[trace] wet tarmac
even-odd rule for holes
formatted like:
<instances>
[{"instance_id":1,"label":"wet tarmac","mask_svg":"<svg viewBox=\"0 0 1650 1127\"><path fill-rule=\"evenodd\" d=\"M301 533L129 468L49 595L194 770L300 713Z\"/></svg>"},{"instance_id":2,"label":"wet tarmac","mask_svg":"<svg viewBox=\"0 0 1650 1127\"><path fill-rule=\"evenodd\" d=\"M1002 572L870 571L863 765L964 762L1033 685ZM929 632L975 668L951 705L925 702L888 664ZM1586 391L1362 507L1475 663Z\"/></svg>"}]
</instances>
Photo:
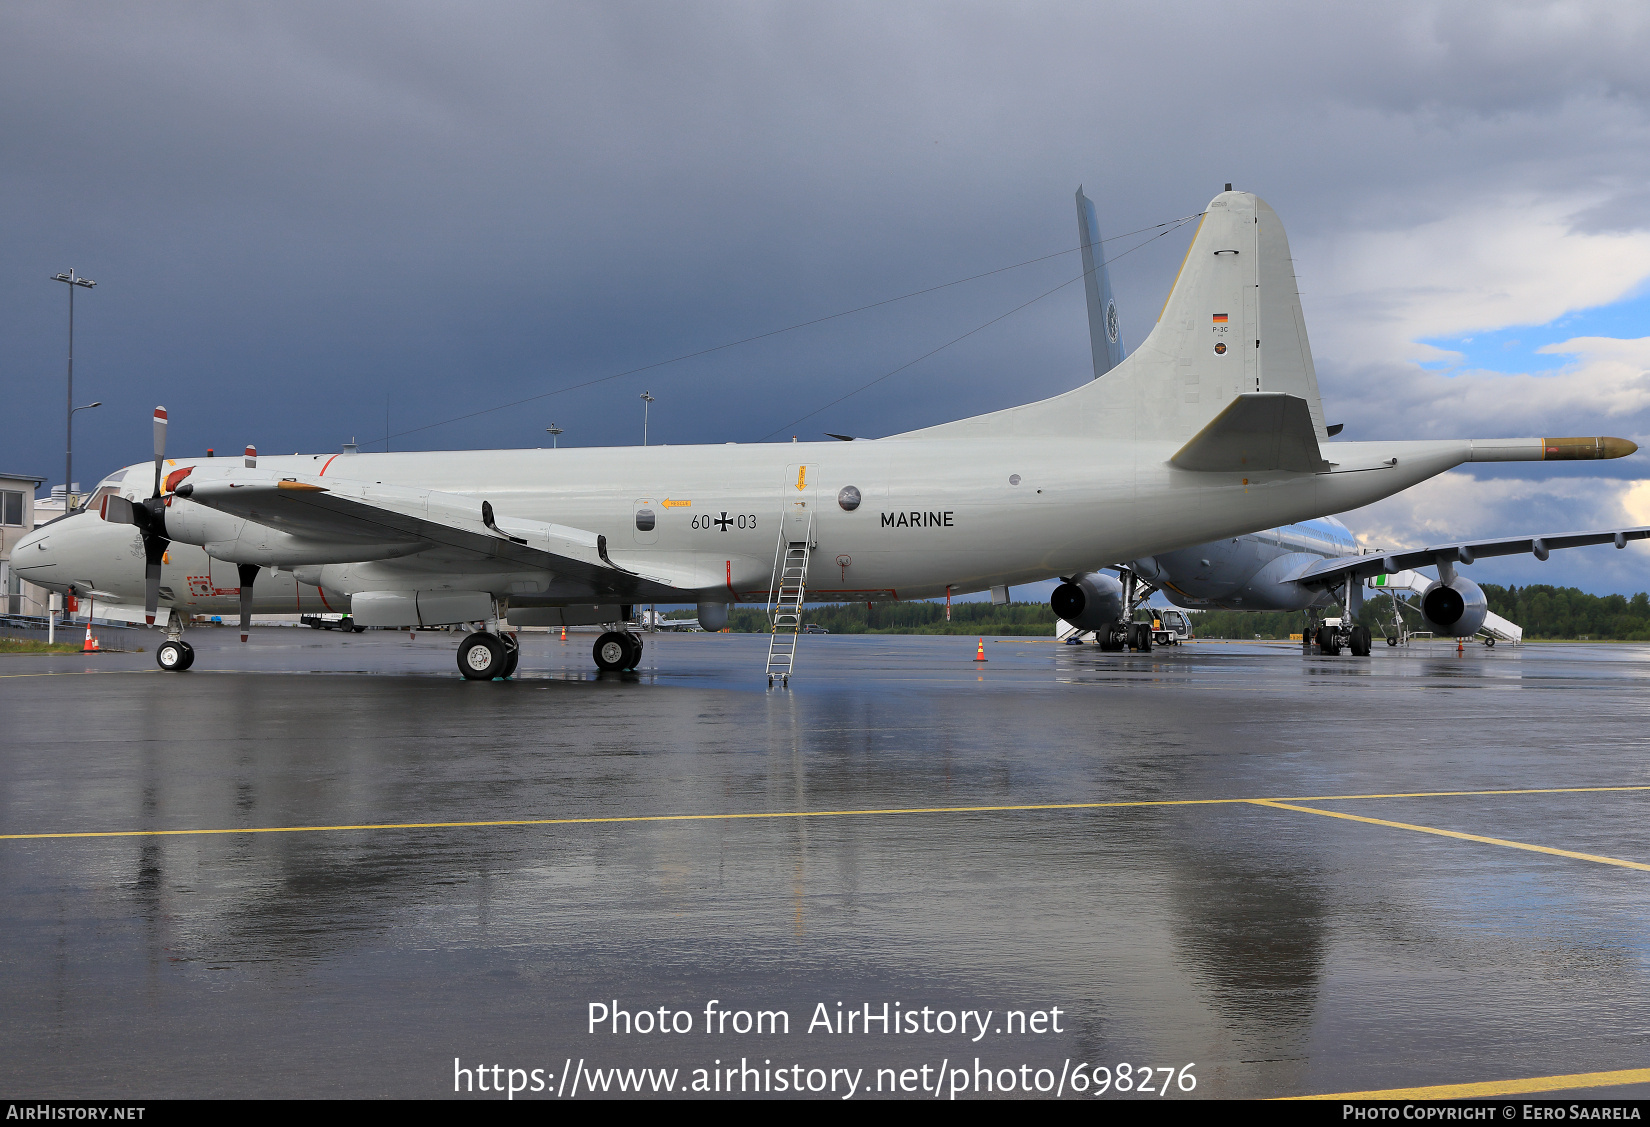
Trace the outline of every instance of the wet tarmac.
<instances>
[{"instance_id":1,"label":"wet tarmac","mask_svg":"<svg viewBox=\"0 0 1650 1127\"><path fill-rule=\"evenodd\" d=\"M16 1097L451 1096L458 1087L525 1087L515 1098L584 1098L592 1085L659 1081L829 1096L935 1098L1036 1094L1139 1096L1141 1067L1167 1098L1322 1094L1640 1069L1650 1055L1650 789L1647 717L1650 646L1588 645L1380 650L1371 659L1303 657L1296 646L1202 644L1137 656L1030 640L986 640L983 665L971 637L805 637L792 689L768 691L760 675L766 640L742 635L652 635L636 675L595 674L588 636L528 636L517 681L465 683L453 663L457 635L259 629L245 647L231 630L194 630L195 669L163 675L149 653L0 659L0 834L0 858L0 1078ZM738 1030L762 1011L787 1014L789 1034ZM1587 1094L1650 1096L1645 1082Z\"/></svg>"}]
</instances>

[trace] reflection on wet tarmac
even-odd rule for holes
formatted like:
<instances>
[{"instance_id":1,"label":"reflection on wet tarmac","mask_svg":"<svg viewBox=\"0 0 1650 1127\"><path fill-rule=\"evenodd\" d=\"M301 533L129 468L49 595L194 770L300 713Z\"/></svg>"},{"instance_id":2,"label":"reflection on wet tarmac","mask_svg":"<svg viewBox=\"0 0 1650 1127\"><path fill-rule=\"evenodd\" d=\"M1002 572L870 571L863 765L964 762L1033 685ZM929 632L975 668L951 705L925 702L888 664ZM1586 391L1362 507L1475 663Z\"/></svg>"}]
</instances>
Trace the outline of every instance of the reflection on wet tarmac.
<instances>
[{"instance_id":1,"label":"reflection on wet tarmac","mask_svg":"<svg viewBox=\"0 0 1650 1127\"><path fill-rule=\"evenodd\" d=\"M872 1069L954 1060L1196 1062L1201 1095L1288 1094L1626 1068L1650 1040L1645 872L1248 804L894 813L876 811L1623 785L1650 781L1643 732L1650 649L1633 646L1382 652L1367 660L1303 657L1294 646L1207 645L1137 656L1006 639L977 667L970 638L808 638L792 692L763 690L757 637L657 636L636 675L594 674L586 640L528 639L520 682L472 684L455 676L452 635L368 634L331 646L265 629L245 648L203 631L194 672L150 674L147 655L17 659L0 672L6 724L0 833L175 830L857 810L854 816L4 840L6 1073L56 1095L449 1094L453 1056L561 1068L565 1057L690 1068L743 1055ZM1646 862L1643 791L1317 802L1373 817ZM802 1033L815 1005L879 1003L1003 1011L1057 1006L1070 1017L1064 1033L843 1037ZM592 999L699 1009L710 999L790 1011L791 1036L594 1038L581 1023ZM131 669L130 677L18 676L91 669Z\"/></svg>"}]
</instances>

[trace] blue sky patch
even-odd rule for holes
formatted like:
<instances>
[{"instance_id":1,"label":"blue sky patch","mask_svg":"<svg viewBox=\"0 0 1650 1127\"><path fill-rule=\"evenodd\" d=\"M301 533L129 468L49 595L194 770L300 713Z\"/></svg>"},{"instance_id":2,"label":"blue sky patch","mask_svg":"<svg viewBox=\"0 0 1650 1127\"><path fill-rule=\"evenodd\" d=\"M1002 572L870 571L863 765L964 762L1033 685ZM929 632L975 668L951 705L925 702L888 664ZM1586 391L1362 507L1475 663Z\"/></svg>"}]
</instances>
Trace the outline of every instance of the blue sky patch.
<instances>
[{"instance_id":1,"label":"blue sky patch","mask_svg":"<svg viewBox=\"0 0 1650 1127\"><path fill-rule=\"evenodd\" d=\"M1625 300L1608 305L1573 312L1540 326L1516 326L1453 337L1426 338L1420 342L1462 355L1462 360L1451 358L1424 362L1421 367L1446 373L1457 369L1482 370L1513 374L1557 371L1572 361L1566 355L1538 353L1540 347L1578 337L1592 336L1633 339L1650 335L1650 286Z\"/></svg>"}]
</instances>

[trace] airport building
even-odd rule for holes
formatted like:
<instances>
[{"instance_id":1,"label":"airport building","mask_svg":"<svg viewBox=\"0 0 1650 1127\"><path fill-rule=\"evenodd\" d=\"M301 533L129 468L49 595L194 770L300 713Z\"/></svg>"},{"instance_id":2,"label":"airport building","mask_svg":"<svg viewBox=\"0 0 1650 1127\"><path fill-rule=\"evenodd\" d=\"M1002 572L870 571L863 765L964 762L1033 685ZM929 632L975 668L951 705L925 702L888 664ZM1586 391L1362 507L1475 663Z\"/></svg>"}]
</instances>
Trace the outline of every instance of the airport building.
<instances>
[{"instance_id":1,"label":"airport building","mask_svg":"<svg viewBox=\"0 0 1650 1127\"><path fill-rule=\"evenodd\" d=\"M36 490L46 479L29 475L0 473L0 590L5 594L4 613L11 615L45 615L47 592L31 584L23 583L11 568L11 547L36 526L37 518L41 516L37 511L34 495Z\"/></svg>"}]
</instances>

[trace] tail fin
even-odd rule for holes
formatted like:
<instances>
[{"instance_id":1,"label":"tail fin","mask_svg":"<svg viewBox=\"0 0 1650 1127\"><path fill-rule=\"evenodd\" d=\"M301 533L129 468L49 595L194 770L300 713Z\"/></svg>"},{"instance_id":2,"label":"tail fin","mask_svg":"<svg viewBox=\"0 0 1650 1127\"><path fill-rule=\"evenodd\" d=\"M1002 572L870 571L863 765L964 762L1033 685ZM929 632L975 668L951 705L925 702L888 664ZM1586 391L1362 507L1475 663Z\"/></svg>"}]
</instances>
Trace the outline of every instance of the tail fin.
<instances>
[{"instance_id":1,"label":"tail fin","mask_svg":"<svg viewBox=\"0 0 1650 1127\"><path fill-rule=\"evenodd\" d=\"M1187 443L1242 395L1277 394L1303 399L1313 434L1320 443L1328 438L1287 239L1276 213L1253 193L1227 191L1215 197L1206 209L1160 318L1145 341L1102 378L1047 400L909 433L908 437L958 437L980 435L1052 436L1065 435L1126 442L1172 442L1177 448Z\"/></svg>"},{"instance_id":2,"label":"tail fin","mask_svg":"<svg viewBox=\"0 0 1650 1127\"><path fill-rule=\"evenodd\" d=\"M1327 439L1321 402L1287 237L1281 222L1267 202L1250 193L1226 191L1211 200L1158 322L1137 355L1150 351L1173 386L1172 398L1179 401L1157 436L1175 439L1189 438L1239 394L1281 393L1305 400L1318 441Z\"/></svg>"},{"instance_id":3,"label":"tail fin","mask_svg":"<svg viewBox=\"0 0 1650 1127\"><path fill-rule=\"evenodd\" d=\"M1120 327L1094 206L1079 186L1075 195L1086 292L1094 376L1098 379L1120 363L1125 353Z\"/></svg>"}]
</instances>

